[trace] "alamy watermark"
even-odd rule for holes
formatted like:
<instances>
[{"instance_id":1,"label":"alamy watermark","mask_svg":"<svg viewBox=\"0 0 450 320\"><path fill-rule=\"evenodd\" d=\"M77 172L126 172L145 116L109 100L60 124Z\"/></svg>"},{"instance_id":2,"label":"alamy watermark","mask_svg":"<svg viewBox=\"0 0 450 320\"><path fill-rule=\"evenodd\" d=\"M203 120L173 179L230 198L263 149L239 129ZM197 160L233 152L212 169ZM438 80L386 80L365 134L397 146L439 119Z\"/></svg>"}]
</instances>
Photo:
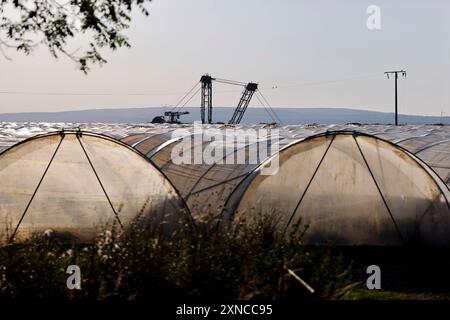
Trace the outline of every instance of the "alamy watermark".
<instances>
[{"instance_id":1,"label":"alamy watermark","mask_svg":"<svg viewBox=\"0 0 450 320\"><path fill-rule=\"evenodd\" d=\"M381 270L379 266L377 265L371 265L367 267L366 272L368 274L370 274L366 282L366 287L370 290L375 290L373 289L380 290L381 288Z\"/></svg>"},{"instance_id":2,"label":"alamy watermark","mask_svg":"<svg viewBox=\"0 0 450 320\"><path fill-rule=\"evenodd\" d=\"M171 159L174 164L194 164L199 165L204 164L208 165L219 164L231 164L254 165L262 163L260 170L260 174L265 175L273 175L277 173L279 165L279 160L278 156L279 148L279 130L275 128L248 128L244 129L228 127L223 128L207 127L203 126L200 122L194 122L193 132L183 128L177 129L172 132L172 138L175 142L171 155Z\"/></svg>"},{"instance_id":3,"label":"alamy watermark","mask_svg":"<svg viewBox=\"0 0 450 320\"><path fill-rule=\"evenodd\" d=\"M367 7L366 12L369 15L366 21L366 25L369 30L381 30L381 9L379 6L375 5L371 5Z\"/></svg>"},{"instance_id":4,"label":"alamy watermark","mask_svg":"<svg viewBox=\"0 0 450 320\"><path fill-rule=\"evenodd\" d=\"M73 290L75 289L80 290L81 288L81 271L79 266L77 265L69 265L66 271L67 274L71 275L67 278L66 285L69 290Z\"/></svg>"}]
</instances>

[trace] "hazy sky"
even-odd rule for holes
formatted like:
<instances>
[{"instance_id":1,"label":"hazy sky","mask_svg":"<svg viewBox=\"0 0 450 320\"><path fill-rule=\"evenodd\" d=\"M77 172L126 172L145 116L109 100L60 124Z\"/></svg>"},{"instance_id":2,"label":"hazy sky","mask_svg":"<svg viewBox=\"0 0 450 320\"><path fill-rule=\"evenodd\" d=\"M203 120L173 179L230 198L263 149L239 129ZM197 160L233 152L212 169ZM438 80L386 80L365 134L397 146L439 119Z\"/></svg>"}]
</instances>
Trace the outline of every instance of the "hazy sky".
<instances>
[{"instance_id":1,"label":"hazy sky","mask_svg":"<svg viewBox=\"0 0 450 320\"><path fill-rule=\"evenodd\" d=\"M408 73L407 79L399 79L400 112L409 114L450 115L450 8L450 1L446 0L341 0L307 0L154 0L149 6L151 14L147 19L136 12L129 34L133 46L107 55L109 62L102 67L95 67L87 76L76 70L74 64L66 59L54 60L44 48L27 57L10 52L13 62L0 57L0 112L56 111L95 108L145 107L176 103L179 97L197 82L203 72L228 79L259 82L262 91L274 107L343 107L392 112L394 83L383 75L383 71L405 68ZM236 106L240 95L240 88L215 84L214 104L218 106ZM52 95L4 94L12 91L62 93L148 93L144 96L97 95L77 96ZM369 30L366 25L367 16L366 10L369 5L378 5L381 9L381 30ZM189 105L199 105L199 94ZM259 105L255 99L251 105Z\"/></svg>"}]
</instances>

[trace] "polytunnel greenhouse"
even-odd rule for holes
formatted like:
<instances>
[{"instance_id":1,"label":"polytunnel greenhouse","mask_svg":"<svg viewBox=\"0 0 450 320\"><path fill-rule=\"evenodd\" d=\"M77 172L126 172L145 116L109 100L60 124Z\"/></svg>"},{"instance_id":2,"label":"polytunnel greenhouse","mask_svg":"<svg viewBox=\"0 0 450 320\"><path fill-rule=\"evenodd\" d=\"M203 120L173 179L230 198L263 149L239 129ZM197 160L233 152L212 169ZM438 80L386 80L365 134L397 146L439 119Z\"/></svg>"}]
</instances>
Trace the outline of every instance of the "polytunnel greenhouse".
<instances>
[{"instance_id":1,"label":"polytunnel greenhouse","mask_svg":"<svg viewBox=\"0 0 450 320\"><path fill-rule=\"evenodd\" d=\"M0 156L0 179L5 182L0 187L0 215L3 225L17 231L17 235L48 229L66 230L87 238L105 221L119 218L125 226L145 207L147 215L170 226L187 214L195 221L206 221L213 226L226 227L240 221L251 222L262 216L271 215L280 229L286 231L299 222L308 226L305 241L311 244L334 243L340 245L450 245L450 126L428 125L300 125L279 127L258 125L206 125L201 129L210 129L232 139L224 141L225 152L212 162L194 162L196 149L207 152L211 142L202 138L193 125L154 124L150 125L118 125L92 124L82 128L96 133L78 135L74 132L66 132L64 140L55 154L62 137L57 133L28 138L31 134L0 137L0 148L7 148ZM251 159L255 144L268 142L277 135L276 152ZM190 141L192 161L177 163L172 160L181 142ZM261 128L266 133L237 145L232 141L241 135L242 130L253 130L253 136ZM39 188L35 191L49 162L53 162ZM227 162L229 157L237 159L244 152L244 162ZM275 163L277 169L272 175L264 172ZM33 133L49 128L34 128Z\"/></svg>"},{"instance_id":2,"label":"polytunnel greenhouse","mask_svg":"<svg viewBox=\"0 0 450 320\"><path fill-rule=\"evenodd\" d=\"M275 175L259 175L259 168L250 174L234 191L228 202L227 219L238 219L267 214L276 215L276 220L284 230L299 221L309 226L306 235L307 241L323 243L329 241L342 245L358 244L383 245L397 245L409 243L448 244L450 239L450 213L445 186L436 175L411 154L391 144L372 136L345 132L335 132L317 135L288 146L281 151L279 157L279 172Z\"/></svg>"},{"instance_id":3,"label":"polytunnel greenhouse","mask_svg":"<svg viewBox=\"0 0 450 320\"><path fill-rule=\"evenodd\" d=\"M205 220L224 225L244 219L249 221L262 215L270 214L275 216L280 228L286 230L298 221L308 225L306 240L310 243L324 243L329 241L342 245L396 245L415 244L446 245L450 243L450 210L449 201L450 157L449 153L450 131L447 127L431 126L407 126L401 127L376 125L370 126L293 126L280 128L280 151L277 155L279 163L278 174L262 176L261 171L272 159L261 159L257 163L227 164L219 161L211 164L176 164L171 160L172 152L182 138L171 135L174 128L128 136L121 139L151 159L166 175L180 192L195 220ZM191 129L192 149L199 143L204 151L209 143L196 138ZM242 148L251 149L250 143Z\"/></svg>"},{"instance_id":4,"label":"polytunnel greenhouse","mask_svg":"<svg viewBox=\"0 0 450 320\"><path fill-rule=\"evenodd\" d=\"M180 219L185 218L188 213L183 201L173 186L151 162L129 146L107 136L79 131L61 131L32 137L4 150L0 155L0 227L3 235L2 241L20 241L33 234L49 231L82 241L91 241L105 226L114 224L126 228L136 216L140 215L170 231Z\"/></svg>"}]
</instances>

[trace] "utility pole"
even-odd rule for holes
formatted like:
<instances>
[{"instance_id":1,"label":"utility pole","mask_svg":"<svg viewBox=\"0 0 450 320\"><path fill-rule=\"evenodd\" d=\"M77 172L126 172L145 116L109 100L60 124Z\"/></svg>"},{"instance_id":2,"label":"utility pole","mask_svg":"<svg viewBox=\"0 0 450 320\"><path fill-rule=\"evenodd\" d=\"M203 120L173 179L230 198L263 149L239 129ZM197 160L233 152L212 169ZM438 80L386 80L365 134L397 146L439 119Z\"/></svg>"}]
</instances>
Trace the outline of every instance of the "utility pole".
<instances>
[{"instance_id":1,"label":"utility pole","mask_svg":"<svg viewBox=\"0 0 450 320\"><path fill-rule=\"evenodd\" d=\"M394 74L395 82L395 125L398 125L398 95L397 90L398 84L397 86L398 78L398 74L401 73L403 77L406 77L406 71L404 70L401 70L397 71L388 71L384 73L386 74L388 79L391 74Z\"/></svg>"}]
</instances>

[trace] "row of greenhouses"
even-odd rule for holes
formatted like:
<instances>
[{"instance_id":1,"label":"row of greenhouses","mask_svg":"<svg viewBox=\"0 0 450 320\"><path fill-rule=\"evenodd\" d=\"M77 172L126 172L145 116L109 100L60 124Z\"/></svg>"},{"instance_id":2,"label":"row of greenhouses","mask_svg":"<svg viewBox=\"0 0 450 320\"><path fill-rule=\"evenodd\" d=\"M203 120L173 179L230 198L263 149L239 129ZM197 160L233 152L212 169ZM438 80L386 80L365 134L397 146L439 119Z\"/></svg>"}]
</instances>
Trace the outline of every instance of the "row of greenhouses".
<instances>
[{"instance_id":1,"label":"row of greenhouses","mask_svg":"<svg viewBox=\"0 0 450 320\"><path fill-rule=\"evenodd\" d=\"M52 232L83 241L91 241L106 224L113 224L125 228L138 216L146 216L148 222L160 226L167 232L175 230L183 220L193 224L206 222L213 227L225 228L234 223L253 223L262 217L269 216L280 230L287 231L299 223L307 226L305 242L310 244L365 245L450 245L450 127L433 125L399 126L353 124L329 126L313 125L276 127L264 125L246 126L209 125L198 128L194 125L163 125L85 125L78 129L52 130L35 135L15 137L10 134L0 155L0 226L3 230L2 242L20 241L35 233ZM224 137L213 151L224 150L220 153L211 151L212 141L218 142L217 137ZM181 162L173 160L181 151L189 156ZM197 162L197 154L213 156ZM270 152L261 152L261 145L269 146Z\"/></svg>"}]
</instances>

